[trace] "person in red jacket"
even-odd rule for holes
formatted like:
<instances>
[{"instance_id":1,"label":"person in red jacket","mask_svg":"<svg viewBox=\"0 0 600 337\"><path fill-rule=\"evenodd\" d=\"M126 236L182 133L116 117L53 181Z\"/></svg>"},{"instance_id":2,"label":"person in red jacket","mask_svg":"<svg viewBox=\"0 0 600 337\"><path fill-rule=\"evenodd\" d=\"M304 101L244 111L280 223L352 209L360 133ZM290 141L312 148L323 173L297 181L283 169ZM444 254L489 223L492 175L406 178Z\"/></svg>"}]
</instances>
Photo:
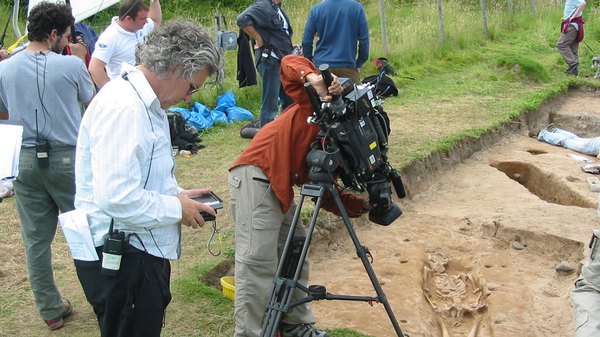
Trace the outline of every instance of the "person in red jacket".
<instances>
[{"instance_id":1,"label":"person in red jacket","mask_svg":"<svg viewBox=\"0 0 600 337\"><path fill-rule=\"evenodd\" d=\"M235 240L236 244L235 271L236 287L235 310L236 326L235 337L259 336L261 332L261 323L266 304L271 293L279 257L288 234L296 207L293 187L308 182L309 167L306 162L306 157L320 129L318 125L308 124L307 120L314 112L303 86L307 81L314 87L320 97L331 100L330 94L340 95L343 90L336 76L328 89L314 64L301 56L289 55L282 59L281 78L285 91L296 102L272 122L261 128L247 148L232 166L228 179L233 216L236 224ZM315 319L307 302L290 310L282 320L282 333L284 337L304 336L317 337L327 337L326 333L313 326ZM358 216L369 210L367 202L351 194L341 194L342 198L350 216ZM300 282L306 286L309 276L308 261L303 266ZM303 226L297 226L295 236L303 236L305 231ZM293 300L303 297L304 293L296 289ZM335 211L331 206L323 205L326 210Z\"/></svg>"}]
</instances>

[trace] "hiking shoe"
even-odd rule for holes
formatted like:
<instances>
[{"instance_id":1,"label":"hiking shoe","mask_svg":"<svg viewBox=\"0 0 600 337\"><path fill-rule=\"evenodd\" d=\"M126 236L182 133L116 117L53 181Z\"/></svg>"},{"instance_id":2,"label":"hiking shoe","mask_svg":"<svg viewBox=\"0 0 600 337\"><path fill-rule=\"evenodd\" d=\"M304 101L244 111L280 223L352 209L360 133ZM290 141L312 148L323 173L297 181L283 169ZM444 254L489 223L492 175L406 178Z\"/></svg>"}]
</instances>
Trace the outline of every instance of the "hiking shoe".
<instances>
[{"instance_id":1,"label":"hiking shoe","mask_svg":"<svg viewBox=\"0 0 600 337\"><path fill-rule=\"evenodd\" d=\"M543 130L550 132L554 132L556 129L557 128L554 123L550 123L545 127L535 127L528 131L530 132L527 134L531 137L537 138L540 132Z\"/></svg>"},{"instance_id":2,"label":"hiking shoe","mask_svg":"<svg viewBox=\"0 0 600 337\"><path fill-rule=\"evenodd\" d=\"M572 65L571 64L565 72L566 74L571 75L577 76L578 74L578 63L575 64Z\"/></svg>"},{"instance_id":3,"label":"hiking shoe","mask_svg":"<svg viewBox=\"0 0 600 337\"><path fill-rule=\"evenodd\" d=\"M325 331L315 328L312 324L307 323L297 324L290 324L282 323L281 326L282 337L329 337Z\"/></svg>"},{"instance_id":4,"label":"hiking shoe","mask_svg":"<svg viewBox=\"0 0 600 337\"><path fill-rule=\"evenodd\" d=\"M71 305L70 301L69 301L65 299L62 300L63 306L63 310L61 314L57 317L53 319L45 320L44 320L48 327L49 331L54 331L59 329L63 327L65 323L64 319L72 315L73 311L72 305Z\"/></svg>"},{"instance_id":5,"label":"hiking shoe","mask_svg":"<svg viewBox=\"0 0 600 337\"><path fill-rule=\"evenodd\" d=\"M541 133L542 128L538 127L533 127L535 128L530 129L528 133L529 137L537 138L539 133L540 131Z\"/></svg>"}]
</instances>

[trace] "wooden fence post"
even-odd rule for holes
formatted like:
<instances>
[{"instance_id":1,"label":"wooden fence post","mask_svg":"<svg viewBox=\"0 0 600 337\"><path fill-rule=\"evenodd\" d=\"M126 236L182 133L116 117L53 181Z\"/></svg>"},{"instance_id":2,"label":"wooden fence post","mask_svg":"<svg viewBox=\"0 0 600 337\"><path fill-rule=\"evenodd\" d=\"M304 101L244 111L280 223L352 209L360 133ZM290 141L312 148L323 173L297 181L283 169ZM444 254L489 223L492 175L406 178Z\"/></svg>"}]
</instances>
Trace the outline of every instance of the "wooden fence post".
<instances>
[{"instance_id":1,"label":"wooden fence post","mask_svg":"<svg viewBox=\"0 0 600 337\"><path fill-rule=\"evenodd\" d=\"M386 19L385 10L385 4L384 0L379 0L380 14L381 25L382 39L382 46L384 57L388 57L387 33Z\"/></svg>"},{"instance_id":2,"label":"wooden fence post","mask_svg":"<svg viewBox=\"0 0 600 337\"><path fill-rule=\"evenodd\" d=\"M439 19L439 24L440 40L441 44L445 44L446 40L446 38L444 28L444 26L443 5L442 0L437 0L438 13Z\"/></svg>"},{"instance_id":3,"label":"wooden fence post","mask_svg":"<svg viewBox=\"0 0 600 337\"><path fill-rule=\"evenodd\" d=\"M531 8L532 11L534 16L537 16L537 11L536 0L530 0L530 4Z\"/></svg>"},{"instance_id":4,"label":"wooden fence post","mask_svg":"<svg viewBox=\"0 0 600 337\"><path fill-rule=\"evenodd\" d=\"M488 24L487 19L487 11L486 0L480 0L482 13L483 25L483 31L486 38L489 38Z\"/></svg>"}]
</instances>

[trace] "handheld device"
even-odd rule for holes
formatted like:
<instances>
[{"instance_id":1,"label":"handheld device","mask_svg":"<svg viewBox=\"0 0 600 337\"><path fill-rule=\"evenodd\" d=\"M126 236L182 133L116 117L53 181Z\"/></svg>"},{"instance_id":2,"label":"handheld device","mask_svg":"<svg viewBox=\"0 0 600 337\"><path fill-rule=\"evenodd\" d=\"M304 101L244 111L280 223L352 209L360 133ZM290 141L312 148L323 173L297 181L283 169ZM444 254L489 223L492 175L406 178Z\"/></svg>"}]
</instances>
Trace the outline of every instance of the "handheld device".
<instances>
[{"instance_id":1,"label":"handheld device","mask_svg":"<svg viewBox=\"0 0 600 337\"><path fill-rule=\"evenodd\" d=\"M223 202L214 192L210 192L210 193L192 197L192 199L205 204L209 206L214 209L216 214L218 209L223 209ZM216 217L205 212L201 212L202 218L203 216L204 221L212 221L216 220Z\"/></svg>"}]
</instances>

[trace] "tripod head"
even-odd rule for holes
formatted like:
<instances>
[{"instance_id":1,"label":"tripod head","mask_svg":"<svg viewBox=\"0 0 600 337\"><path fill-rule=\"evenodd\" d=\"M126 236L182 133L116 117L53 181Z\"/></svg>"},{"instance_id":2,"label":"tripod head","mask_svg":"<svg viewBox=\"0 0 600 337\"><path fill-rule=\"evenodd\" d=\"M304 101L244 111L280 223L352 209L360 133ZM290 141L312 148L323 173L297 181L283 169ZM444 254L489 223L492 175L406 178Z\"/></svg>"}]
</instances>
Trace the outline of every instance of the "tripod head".
<instances>
[{"instance_id":1,"label":"tripod head","mask_svg":"<svg viewBox=\"0 0 600 337\"><path fill-rule=\"evenodd\" d=\"M399 198L404 198L406 194L400 175L388 162L388 131L381 126L386 123L381 106L375 103L376 94L372 85L355 85L350 79L344 78L340 82L344 90L342 95L333 97L330 103L322 102L313 87L308 82L304 86L310 100L314 113L309 122L320 126L321 130L317 136L307 157L307 162L310 168L309 178L316 182L334 182L334 175L338 175L344 187L360 192L368 191L370 207L369 220L380 225L389 225L402 214L401 208L395 204L391 195L391 185L393 185ZM326 63L318 67L327 86L331 85L333 78Z\"/></svg>"}]
</instances>

